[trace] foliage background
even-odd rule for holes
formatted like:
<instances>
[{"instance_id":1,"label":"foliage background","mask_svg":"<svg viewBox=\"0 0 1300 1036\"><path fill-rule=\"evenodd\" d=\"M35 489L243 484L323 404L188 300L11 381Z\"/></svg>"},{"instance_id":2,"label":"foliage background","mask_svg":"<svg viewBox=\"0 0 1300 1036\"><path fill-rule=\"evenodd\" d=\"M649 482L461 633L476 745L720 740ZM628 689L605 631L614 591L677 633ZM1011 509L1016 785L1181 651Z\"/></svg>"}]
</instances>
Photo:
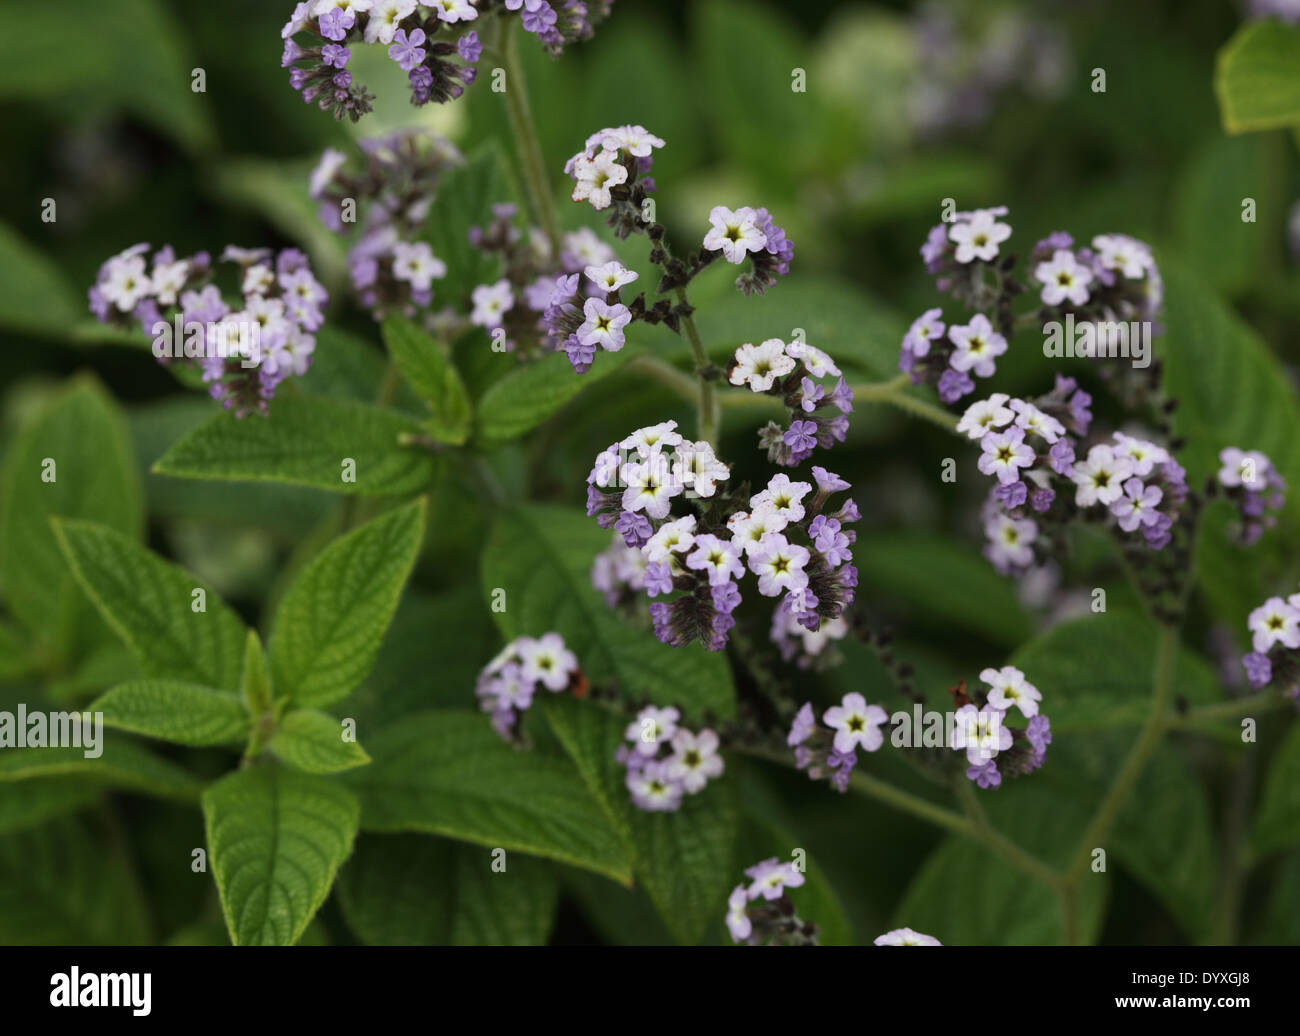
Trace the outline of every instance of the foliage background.
<instances>
[{"instance_id":1,"label":"foliage background","mask_svg":"<svg viewBox=\"0 0 1300 1036\"><path fill-rule=\"evenodd\" d=\"M621 1L595 39L553 62L522 41L534 111L555 187L560 164L596 126L640 122L669 141L656 163L661 217L679 242L696 241L715 203L766 204L798 246L794 273L762 300L737 297L726 271L711 269L692 291L707 343L718 350L795 328L867 377L890 377L903 327L934 297L916 252L945 195L968 207L1008 202L1018 248L1060 227L1080 238L1120 230L1153 243L1169 288L1163 353L1194 485L1224 444L1263 448L1300 487L1294 374L1300 295L1285 223L1300 190L1292 131L1227 136L1211 88L1216 52L1240 24L1240 10L1219 0L1024 4L1067 34L1070 55L1059 97L1006 91L985 124L932 139L918 136L905 113L918 74L908 4ZM144 352L110 341L91 324L83 296L102 259L139 240L173 244L180 255L233 243L305 247L333 296L307 392L373 400L385 360L377 329L347 297L342 248L317 222L304 185L321 148L422 121L474 151L508 136L500 99L481 86L442 111L411 110L394 78L369 77L380 107L354 130L300 104L278 62L285 3L50 0L9 12L0 53L0 108L9 159L0 165L0 322L5 344L0 460L16 455L19 431L81 393L124 430L121 470L79 503L79 517L133 522L132 482L141 484L147 544L190 569L263 629L294 573L336 533L345 502L320 490L173 479L149 472L169 444L213 415L209 399L182 388ZM994 822L1050 857L1069 842L1135 730L1151 672L1152 638L1107 542L1082 538L1065 571L1066 587L1031 608L978 557L978 480L945 490L936 473L947 455L973 474L973 456L942 431L878 408L860 407L836 469L853 483L862 511L860 608L903 631L901 647L933 695L987 665L1016 660L1042 689L1058 735L1046 772L989 797ZM1300 809L1291 798L1280 836L1252 843L1251 818L1272 766L1298 765L1294 719L1272 716L1254 747L1237 744L1234 722L1174 735L1153 761L1116 828L1115 866L1088 886L1086 931L1098 942L1299 941ZM806 847L818 880L795 900L834 940L864 942L898 922L960 944L1059 940L1055 905L986 852L865 798L836 796L780 768L734 759L727 780L747 816L736 848L706 862L726 891L753 859ZM7 942L226 941L211 879L189 871L189 848L203 844L202 818L183 792L172 802L72 776L37 808L24 781L0 781L0 940ZM486 888L463 843L409 833L362 836L342 883L304 940L668 942L675 932L720 941L723 899L693 905L666 928L644 891L627 892L565 864L521 856L511 893ZM447 469L434 489L424 549L373 673L354 703L366 732L421 708L472 708L472 677L502 642L482 599L496 551L476 570L492 522L470 477ZM1175 691L1195 704L1235 694L1247 611L1300 577L1295 492L1281 527L1249 554L1222 545L1211 512ZM592 455L636 425L692 414L652 384L615 372L531 436L495 451L489 463L511 497L575 507ZM84 701L130 673L122 649L93 635L62 656L8 619L0 628L0 701ZM865 648L847 645L848 664L824 677L796 676L798 689L819 702L852 688L889 697L883 672ZM999 366L999 390L1035 392L1057 371L1027 335ZM753 421L727 412L722 455L752 467ZM204 779L230 768L220 750L158 750ZM880 776L930 795L888 751L872 759ZM1083 618L1090 587L1108 588L1109 614ZM790 94L788 69L808 69L808 94ZM207 70L207 94L189 92L190 68ZM1108 70L1105 95L1086 88L1093 67ZM1258 223L1240 222L1242 198L1258 200ZM40 221L43 197L58 198L58 222ZM566 204L566 225L600 225Z\"/></svg>"}]
</instances>

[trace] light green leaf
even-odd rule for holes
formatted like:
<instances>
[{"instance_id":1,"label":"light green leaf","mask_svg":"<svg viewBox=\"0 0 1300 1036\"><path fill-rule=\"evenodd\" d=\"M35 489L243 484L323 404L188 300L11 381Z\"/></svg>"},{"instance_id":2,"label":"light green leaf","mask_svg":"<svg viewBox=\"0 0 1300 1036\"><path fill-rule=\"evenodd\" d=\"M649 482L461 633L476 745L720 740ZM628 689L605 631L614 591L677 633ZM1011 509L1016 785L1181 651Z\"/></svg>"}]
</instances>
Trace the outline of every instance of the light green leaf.
<instances>
[{"instance_id":1,"label":"light green leaf","mask_svg":"<svg viewBox=\"0 0 1300 1036\"><path fill-rule=\"evenodd\" d=\"M39 778L69 776L85 782L189 803L197 799L202 784L185 770L151 753L130 740L105 734L97 750L102 753L96 758L86 758L86 749L72 746L12 748L0 751L0 782L24 782Z\"/></svg>"},{"instance_id":2,"label":"light green leaf","mask_svg":"<svg viewBox=\"0 0 1300 1036\"><path fill-rule=\"evenodd\" d=\"M482 445L490 447L517 438L540 424L584 390L622 367L642 351L630 343L617 353L601 353L587 374L576 374L565 353L552 353L538 360L517 366L492 384L484 393L478 404L476 420L476 439Z\"/></svg>"},{"instance_id":3,"label":"light green leaf","mask_svg":"<svg viewBox=\"0 0 1300 1036\"><path fill-rule=\"evenodd\" d=\"M93 620L93 614L77 589L51 529L49 517L93 518L127 537L138 538L142 525L142 499L125 425L113 401L92 378L76 378L27 423L6 453L0 497L0 574L9 607L37 641L66 641L58 632L66 624Z\"/></svg>"},{"instance_id":4,"label":"light green leaf","mask_svg":"<svg viewBox=\"0 0 1300 1036\"><path fill-rule=\"evenodd\" d=\"M111 529L88 521L55 521L54 527L60 545L75 575L102 615L132 651L146 675L237 691L240 686L244 626L234 612L193 576ZM203 590L205 610L195 612L196 590Z\"/></svg>"},{"instance_id":5,"label":"light green leaf","mask_svg":"<svg viewBox=\"0 0 1300 1036\"><path fill-rule=\"evenodd\" d=\"M373 765L349 773L344 778L362 797L364 829L381 832L421 831L495 848L511 849L570 863L627 884L631 875L619 838L567 761L529 751L517 751L502 741L482 714L444 710L415 714L367 739Z\"/></svg>"},{"instance_id":6,"label":"light green leaf","mask_svg":"<svg viewBox=\"0 0 1300 1036\"><path fill-rule=\"evenodd\" d=\"M359 820L358 800L344 787L326 778L296 773L277 766L259 766L236 771L210 787L203 796L207 844L228 930L234 945L294 945L329 893L338 870L351 851Z\"/></svg>"},{"instance_id":7,"label":"light green leaf","mask_svg":"<svg viewBox=\"0 0 1300 1036\"><path fill-rule=\"evenodd\" d=\"M266 658L258 634L253 630L248 630L246 640L244 666L241 681L241 697L248 716L261 717L271 709L273 702L270 680L266 668Z\"/></svg>"},{"instance_id":8,"label":"light green leaf","mask_svg":"<svg viewBox=\"0 0 1300 1036\"><path fill-rule=\"evenodd\" d=\"M1293 724L1287 736L1277 750L1269 768L1251 837L1251 843L1256 852L1268 852L1300 842L1300 724Z\"/></svg>"},{"instance_id":9,"label":"light green leaf","mask_svg":"<svg viewBox=\"0 0 1300 1036\"><path fill-rule=\"evenodd\" d=\"M658 643L650 630L636 630L612 613L589 581L594 556L609 545L611 535L582 513L548 506L521 506L499 519L482 559L483 585L488 596L498 587L506 590L507 607L493 615L506 638L556 631L563 636L585 673L594 681L614 680L621 694L632 699L644 693L658 704L679 706L689 716L709 710L721 717L733 715L735 690L724 654L710 652L697 644L678 649Z\"/></svg>"},{"instance_id":10,"label":"light green leaf","mask_svg":"<svg viewBox=\"0 0 1300 1036\"><path fill-rule=\"evenodd\" d=\"M1217 59L1214 83L1224 127L1230 134L1300 125L1300 27L1274 19L1247 22L1222 49Z\"/></svg>"},{"instance_id":11,"label":"light green leaf","mask_svg":"<svg viewBox=\"0 0 1300 1036\"><path fill-rule=\"evenodd\" d=\"M233 693L199 685L169 680L142 680L121 684L108 691L87 708L90 712L103 712L105 725L150 737L191 746L227 745L241 741L247 734L249 723L247 714L240 698Z\"/></svg>"},{"instance_id":12,"label":"light green leaf","mask_svg":"<svg viewBox=\"0 0 1300 1036\"><path fill-rule=\"evenodd\" d=\"M394 361L405 378L430 407L431 415L427 422L431 434L436 441L456 445L462 445L469 436L472 420L472 407L465 386L452 362L432 337L407 318L394 315L385 319L382 326L384 340Z\"/></svg>"},{"instance_id":13,"label":"light green leaf","mask_svg":"<svg viewBox=\"0 0 1300 1036\"><path fill-rule=\"evenodd\" d=\"M496 871L491 851L423 834L365 835L359 839L356 852L339 876L339 901L349 927L366 945L439 945L512 946L545 944L554 918L558 890L552 864L525 855L505 856L505 870Z\"/></svg>"},{"instance_id":14,"label":"light green leaf","mask_svg":"<svg viewBox=\"0 0 1300 1036\"><path fill-rule=\"evenodd\" d=\"M269 743L270 749L292 767L309 773L326 774L339 772L369 763L370 758L356 741L344 741L341 722L329 714L309 709L298 709L288 712L279 723Z\"/></svg>"},{"instance_id":15,"label":"light green leaf","mask_svg":"<svg viewBox=\"0 0 1300 1036\"><path fill-rule=\"evenodd\" d=\"M347 695L369 672L419 549L423 537L425 502L421 499L392 510L333 542L298 575L279 605L269 645L270 668L276 697L287 697L298 705L325 706Z\"/></svg>"},{"instance_id":16,"label":"light green leaf","mask_svg":"<svg viewBox=\"0 0 1300 1036\"><path fill-rule=\"evenodd\" d=\"M397 412L345 400L285 394L272 401L269 418L236 419L230 412L222 412L180 440L153 466L154 473L189 478L279 482L359 495L408 495L426 489L433 478L433 458L426 450L398 445L401 435L420 435L420 423ZM344 481L346 460L355 464L355 481Z\"/></svg>"},{"instance_id":17,"label":"light green leaf","mask_svg":"<svg viewBox=\"0 0 1300 1036\"><path fill-rule=\"evenodd\" d=\"M547 720L576 764L586 784L631 853L636 878L644 885L664 922L681 943L696 943L725 912L726 894L734 884L734 852L739 822L734 792L724 778L695 795L685 797L681 809L671 813L651 813L634 808L625 784L626 770L614 759L626 722L602 708L561 697L545 702Z\"/></svg>"}]
</instances>

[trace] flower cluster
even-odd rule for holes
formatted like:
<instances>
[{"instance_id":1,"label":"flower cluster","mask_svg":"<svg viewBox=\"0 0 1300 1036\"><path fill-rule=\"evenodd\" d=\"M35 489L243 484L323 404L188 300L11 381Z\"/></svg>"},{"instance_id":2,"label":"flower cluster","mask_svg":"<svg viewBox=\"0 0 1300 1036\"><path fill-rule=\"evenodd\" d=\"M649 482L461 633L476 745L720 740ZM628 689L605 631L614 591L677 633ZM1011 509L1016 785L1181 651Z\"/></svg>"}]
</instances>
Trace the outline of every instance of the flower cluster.
<instances>
[{"instance_id":1,"label":"flower cluster","mask_svg":"<svg viewBox=\"0 0 1300 1036\"><path fill-rule=\"evenodd\" d=\"M291 375L302 375L309 369L328 294L312 274L306 255L297 250L244 249L229 245L220 257L239 266L240 303L232 308L213 281L216 273L207 252L179 259L170 245L162 247L148 261L149 244L138 244L105 261L89 294L90 309L99 321L122 327L140 326L154 341L155 356L164 364L177 360L196 361L211 395L239 417L264 412L279 383Z\"/></svg>"},{"instance_id":2,"label":"flower cluster","mask_svg":"<svg viewBox=\"0 0 1300 1036\"><path fill-rule=\"evenodd\" d=\"M1025 674L1015 666L1005 666L1000 669L985 668L979 677L989 688L976 690L973 700L965 695L964 687L955 692L957 708L949 745L953 750L965 750L968 764L964 775L982 789L997 788L1005 775L1028 774L1042 767L1046 757L1046 750L1052 739L1049 719L1040 712L1041 692L1025 680ZM1013 707L1029 721L1025 729L1012 729L1004 723Z\"/></svg>"},{"instance_id":3,"label":"flower cluster","mask_svg":"<svg viewBox=\"0 0 1300 1036\"><path fill-rule=\"evenodd\" d=\"M1251 685L1258 689L1275 683L1288 694L1300 701L1300 592L1285 598L1271 597L1249 615L1248 624L1252 637L1252 651L1244 656L1242 661Z\"/></svg>"},{"instance_id":4,"label":"flower cluster","mask_svg":"<svg viewBox=\"0 0 1300 1036\"><path fill-rule=\"evenodd\" d=\"M741 207L733 210L724 206L714 206L709 213L710 228L703 239L701 260L711 261L719 255L732 265L742 265L748 257L750 269L737 278L736 285L745 294L762 294L776 283L777 277L788 274L794 254L794 246L766 208Z\"/></svg>"},{"instance_id":5,"label":"flower cluster","mask_svg":"<svg viewBox=\"0 0 1300 1036\"><path fill-rule=\"evenodd\" d=\"M782 862L773 856L743 871L751 882L738 884L730 895L725 921L733 942L749 945L817 945L817 925L799 920L786 890L803 886L806 876L794 862Z\"/></svg>"},{"instance_id":6,"label":"flower cluster","mask_svg":"<svg viewBox=\"0 0 1300 1036\"><path fill-rule=\"evenodd\" d=\"M519 714L527 710L539 685L554 693L565 691L579 672L577 660L559 633L549 632L538 638L522 636L512 641L490 662L481 670L476 683L476 691L482 711L491 713L493 727L505 740L513 739Z\"/></svg>"},{"instance_id":7,"label":"flower cluster","mask_svg":"<svg viewBox=\"0 0 1300 1036\"><path fill-rule=\"evenodd\" d=\"M694 733L679 724L679 709L648 706L640 711L625 731L626 744L620 746L616 754L617 761L626 767L626 783L634 805L643 810L653 812L672 812L680 808L684 796L700 793L710 780L720 777L724 771L724 761L719 752L719 736L708 727Z\"/></svg>"},{"instance_id":8,"label":"flower cluster","mask_svg":"<svg viewBox=\"0 0 1300 1036\"><path fill-rule=\"evenodd\" d=\"M571 197L574 202L586 202L597 211L610 210L609 222L619 237L625 237L643 223L642 205L646 197L655 191L655 182L648 174L652 168L654 150L665 146L665 141L639 125L625 125L596 131L588 137L583 149L565 162L564 171L574 182Z\"/></svg>"},{"instance_id":9,"label":"flower cluster","mask_svg":"<svg viewBox=\"0 0 1300 1036\"><path fill-rule=\"evenodd\" d=\"M352 46L363 43L385 46L389 57L407 74L413 105L457 99L477 77L477 65L484 49L477 32L468 26L482 13L505 17L518 11L524 30L537 36L549 53L558 54L568 43L591 36L594 25L609 15L614 0L513 0L306 0L297 5L281 33L284 43L281 67L290 68L290 83L306 103L316 102L321 110L355 121L372 110L373 94L354 80L348 68Z\"/></svg>"},{"instance_id":10,"label":"flower cluster","mask_svg":"<svg viewBox=\"0 0 1300 1036\"><path fill-rule=\"evenodd\" d=\"M432 304L434 280L444 277L448 268L419 237L442 176L451 168L463 164L463 157L449 141L422 131L403 131L359 142L365 161L353 165L342 151L327 148L310 178L309 193L319 204L320 219L333 231L340 232L357 219L356 207L361 206L360 233L349 252L348 263L352 284L363 304L379 319L392 310L411 316Z\"/></svg>"},{"instance_id":11,"label":"flower cluster","mask_svg":"<svg viewBox=\"0 0 1300 1036\"><path fill-rule=\"evenodd\" d=\"M904 336L900 352L899 368L909 374L914 384L934 379L942 402L952 403L973 391L975 386L972 375L984 378L991 377L996 371L995 359L1008 350L1007 338L997 331L984 314L976 314L967 324L948 326L942 319L942 308L932 308L916 319Z\"/></svg>"},{"instance_id":12,"label":"flower cluster","mask_svg":"<svg viewBox=\"0 0 1300 1036\"><path fill-rule=\"evenodd\" d=\"M869 705L861 694L855 692L844 695L841 704L826 710L822 717L823 726L818 725L811 703L805 703L795 716L785 743L794 749L797 769L806 770L810 779L817 780L829 777L830 785L841 793L848 791L851 774L858 761L857 754L858 747L869 753L878 750L885 740L881 728L890 719L884 709L877 705Z\"/></svg>"},{"instance_id":13,"label":"flower cluster","mask_svg":"<svg viewBox=\"0 0 1300 1036\"><path fill-rule=\"evenodd\" d=\"M845 382L838 367L825 352L802 341L789 343L773 338L756 345L746 343L737 349L729 365L728 376L731 384L748 387L752 392L780 397L791 413L788 428L771 421L759 432L760 446L767 451L768 461L786 467L796 467L808 458L818 446L828 449L845 440L849 424L847 414L853 411L853 392ZM839 380L829 393L821 382L833 377Z\"/></svg>"},{"instance_id":14,"label":"flower cluster","mask_svg":"<svg viewBox=\"0 0 1300 1036\"><path fill-rule=\"evenodd\" d=\"M1149 245L1127 235L1115 233L1094 236L1090 247L1074 249L1074 240L1068 233L1057 231L1037 243L1031 256L1034 279L1039 286L1042 319L1046 321L1072 315L1076 322L1099 321L1155 320L1163 300L1163 284Z\"/></svg>"},{"instance_id":15,"label":"flower cluster","mask_svg":"<svg viewBox=\"0 0 1300 1036\"><path fill-rule=\"evenodd\" d=\"M1218 484L1238 509L1239 517L1237 534L1241 544L1249 546L1256 542L1266 529L1274 526L1285 499L1286 482L1266 455L1258 451L1244 451L1234 446L1222 450L1219 455L1222 466L1217 475Z\"/></svg>"}]
</instances>

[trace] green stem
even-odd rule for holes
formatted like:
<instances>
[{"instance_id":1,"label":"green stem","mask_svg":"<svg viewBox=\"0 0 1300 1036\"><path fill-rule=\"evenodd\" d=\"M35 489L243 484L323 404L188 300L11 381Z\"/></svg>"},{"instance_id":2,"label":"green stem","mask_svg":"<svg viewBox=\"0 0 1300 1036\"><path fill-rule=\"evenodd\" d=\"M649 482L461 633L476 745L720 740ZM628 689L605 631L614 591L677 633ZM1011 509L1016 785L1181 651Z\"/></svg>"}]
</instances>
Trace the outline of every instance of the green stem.
<instances>
[{"instance_id":1,"label":"green stem","mask_svg":"<svg viewBox=\"0 0 1300 1036\"><path fill-rule=\"evenodd\" d=\"M716 447L720 415L720 411L713 380L703 374L711 364L692 316L682 316L681 321L697 367L699 390L697 410L699 438ZM679 302L685 306L689 306L685 289L679 286L676 291Z\"/></svg>"},{"instance_id":2,"label":"green stem","mask_svg":"<svg viewBox=\"0 0 1300 1036\"><path fill-rule=\"evenodd\" d=\"M1223 702L1189 708L1185 714L1176 714L1169 717L1166 725L1172 729L1186 729L1191 728L1202 722L1223 719L1230 719L1256 712L1270 711L1288 705L1288 700L1273 690L1268 690L1245 697Z\"/></svg>"},{"instance_id":3,"label":"green stem","mask_svg":"<svg viewBox=\"0 0 1300 1036\"><path fill-rule=\"evenodd\" d=\"M626 369L639 371L668 388L688 402L695 402L698 397L698 387L696 379L656 355L650 354L643 354L630 359L626 365Z\"/></svg>"},{"instance_id":4,"label":"green stem","mask_svg":"<svg viewBox=\"0 0 1300 1036\"><path fill-rule=\"evenodd\" d=\"M506 73L505 101L518 156L523 173L524 187L533 216L541 226L550 245L552 255L558 255L560 250L560 234L544 158L535 124L532 116L523 69L520 61L516 36L512 30L517 19L510 17L496 18L498 35L494 49L503 62Z\"/></svg>"},{"instance_id":5,"label":"green stem","mask_svg":"<svg viewBox=\"0 0 1300 1036\"><path fill-rule=\"evenodd\" d=\"M958 419L943 408L906 392L910 380L905 373L886 382L865 384L852 386L855 402L882 402L924 419L955 434Z\"/></svg>"}]
</instances>

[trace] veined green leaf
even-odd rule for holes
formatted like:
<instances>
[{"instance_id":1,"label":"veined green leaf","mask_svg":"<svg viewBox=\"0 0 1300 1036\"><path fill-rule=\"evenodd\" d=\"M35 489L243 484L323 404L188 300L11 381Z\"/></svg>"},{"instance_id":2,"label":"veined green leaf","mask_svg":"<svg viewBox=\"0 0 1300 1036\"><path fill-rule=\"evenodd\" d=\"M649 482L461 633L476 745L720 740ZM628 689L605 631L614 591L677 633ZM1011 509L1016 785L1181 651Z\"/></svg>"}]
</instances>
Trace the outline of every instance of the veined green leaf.
<instances>
[{"instance_id":1,"label":"veined green leaf","mask_svg":"<svg viewBox=\"0 0 1300 1036\"><path fill-rule=\"evenodd\" d=\"M151 753L130 740L105 733L97 749L101 754L95 758L87 758L83 748L70 746L13 748L0 751L0 782L22 782L38 778L69 776L86 782L183 802L193 802L199 794L201 783L185 770Z\"/></svg>"},{"instance_id":2,"label":"veined green leaf","mask_svg":"<svg viewBox=\"0 0 1300 1036\"><path fill-rule=\"evenodd\" d=\"M1224 127L1230 133L1272 129L1300 124L1300 34L1300 27L1274 19L1247 22L1221 50L1217 60L1214 83Z\"/></svg>"},{"instance_id":3,"label":"veined green leaf","mask_svg":"<svg viewBox=\"0 0 1300 1036\"><path fill-rule=\"evenodd\" d=\"M464 384L454 365L433 338L407 318L395 315L385 318L382 327L384 340L401 373L428 405L431 413L427 422L431 434L436 441L457 445L463 444L469 436L472 420L472 406Z\"/></svg>"},{"instance_id":4,"label":"veined green leaf","mask_svg":"<svg viewBox=\"0 0 1300 1036\"><path fill-rule=\"evenodd\" d=\"M209 788L202 797L210 859L230 937L235 945L290 945L295 944L328 895L340 866L350 853L359 821L358 801L346 788L324 777L296 773L278 766L258 766L235 771Z\"/></svg>"},{"instance_id":5,"label":"veined green leaf","mask_svg":"<svg viewBox=\"0 0 1300 1036\"><path fill-rule=\"evenodd\" d=\"M55 817L78 811L95 801L101 793L101 788L72 776L57 776L20 781L0 781L0 835L38 826Z\"/></svg>"},{"instance_id":6,"label":"veined green leaf","mask_svg":"<svg viewBox=\"0 0 1300 1036\"><path fill-rule=\"evenodd\" d=\"M125 683L112 688L88 707L89 712L103 712L105 725L150 737L192 746L224 745L239 742L247 735L249 724L248 715L239 696L216 688L169 680L144 680Z\"/></svg>"},{"instance_id":7,"label":"veined green leaf","mask_svg":"<svg viewBox=\"0 0 1300 1036\"><path fill-rule=\"evenodd\" d=\"M308 709L297 709L289 712L281 719L269 743L270 748L289 765L308 773L325 774L338 772L367 764L371 760L357 741L345 741L340 721L325 713Z\"/></svg>"},{"instance_id":8,"label":"veined green leaf","mask_svg":"<svg viewBox=\"0 0 1300 1036\"><path fill-rule=\"evenodd\" d=\"M325 706L347 695L369 672L419 549L423 535L425 502L421 499L388 512L333 542L298 575L280 603L269 645L270 668L275 695L305 706Z\"/></svg>"}]
</instances>

